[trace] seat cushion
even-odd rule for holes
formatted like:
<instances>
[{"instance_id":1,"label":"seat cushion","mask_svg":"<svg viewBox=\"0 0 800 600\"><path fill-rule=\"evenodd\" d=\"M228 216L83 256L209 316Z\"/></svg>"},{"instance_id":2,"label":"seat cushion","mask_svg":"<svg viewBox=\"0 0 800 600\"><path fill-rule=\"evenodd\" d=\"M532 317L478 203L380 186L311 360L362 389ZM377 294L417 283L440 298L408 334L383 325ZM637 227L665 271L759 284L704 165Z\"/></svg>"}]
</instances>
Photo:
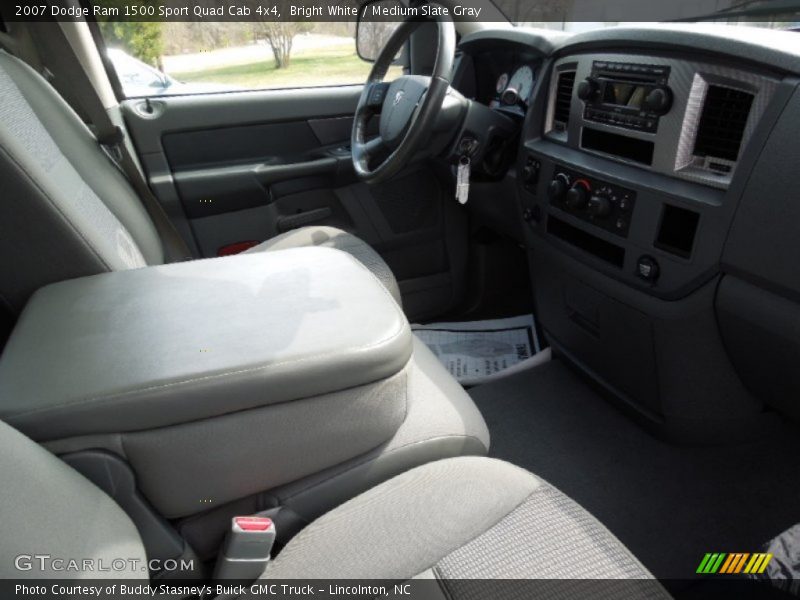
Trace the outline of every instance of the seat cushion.
<instances>
[{"instance_id":1,"label":"seat cushion","mask_svg":"<svg viewBox=\"0 0 800 600\"><path fill-rule=\"evenodd\" d=\"M569 498L531 473L505 462L481 457L460 457L433 462L404 473L336 508L301 531L268 566L264 576L269 579L322 578L407 580L418 577L451 580L456 587L448 588L448 597L470 596L470 586L459 588L468 579L652 579L652 575L602 524ZM639 587L637 597L667 597L654 580Z\"/></svg>"},{"instance_id":2,"label":"seat cushion","mask_svg":"<svg viewBox=\"0 0 800 600\"><path fill-rule=\"evenodd\" d=\"M270 251L309 246L322 246L342 250L352 255L369 269L383 284L389 291L398 303L401 304L400 289L390 268L374 249L361 239L340 229L323 226L308 226L289 231L268 240L246 251L255 252Z\"/></svg>"},{"instance_id":3,"label":"seat cushion","mask_svg":"<svg viewBox=\"0 0 800 600\"><path fill-rule=\"evenodd\" d=\"M0 579L82 578L99 579L147 578L147 571L142 569L147 559L139 534L131 520L109 496L50 453L4 423L0 422L0 549ZM70 566L70 561L77 565L91 564L97 568L80 570ZM47 558L40 560L34 557L41 555ZM98 568L101 562L106 569Z\"/></svg>"}]
</instances>

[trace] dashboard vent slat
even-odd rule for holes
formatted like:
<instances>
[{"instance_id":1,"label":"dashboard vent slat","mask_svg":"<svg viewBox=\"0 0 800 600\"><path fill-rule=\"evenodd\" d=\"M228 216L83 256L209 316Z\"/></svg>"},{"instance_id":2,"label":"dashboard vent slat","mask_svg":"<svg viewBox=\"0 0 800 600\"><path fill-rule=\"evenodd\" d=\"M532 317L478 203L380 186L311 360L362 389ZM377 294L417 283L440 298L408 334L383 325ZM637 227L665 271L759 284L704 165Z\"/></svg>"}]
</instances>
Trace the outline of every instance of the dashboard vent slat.
<instances>
[{"instance_id":1,"label":"dashboard vent slat","mask_svg":"<svg viewBox=\"0 0 800 600\"><path fill-rule=\"evenodd\" d=\"M750 112L754 98L753 94L743 91L715 85L709 85L699 123L694 149L695 156L716 158L735 162L738 158L742 143L745 128Z\"/></svg>"},{"instance_id":2,"label":"dashboard vent slat","mask_svg":"<svg viewBox=\"0 0 800 600\"><path fill-rule=\"evenodd\" d=\"M569 120L572 95L576 75L576 71L566 71L559 74L556 89L555 98L554 121L563 124L565 130Z\"/></svg>"}]
</instances>

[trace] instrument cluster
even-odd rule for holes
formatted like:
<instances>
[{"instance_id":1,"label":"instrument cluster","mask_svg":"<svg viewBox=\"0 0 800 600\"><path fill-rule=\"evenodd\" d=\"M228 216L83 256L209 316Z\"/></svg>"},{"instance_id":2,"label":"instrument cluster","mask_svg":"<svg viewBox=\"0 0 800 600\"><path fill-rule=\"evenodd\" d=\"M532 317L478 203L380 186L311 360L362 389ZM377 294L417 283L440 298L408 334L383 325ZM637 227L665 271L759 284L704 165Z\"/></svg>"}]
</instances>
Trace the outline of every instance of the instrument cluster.
<instances>
[{"instance_id":1,"label":"instrument cluster","mask_svg":"<svg viewBox=\"0 0 800 600\"><path fill-rule=\"evenodd\" d=\"M535 79L535 72L532 66L527 64L523 64L515 67L512 71L504 71L497 77L495 85L495 96L489 101L489 106L493 108L508 107L515 107L526 108L534 87Z\"/></svg>"},{"instance_id":2,"label":"instrument cluster","mask_svg":"<svg viewBox=\"0 0 800 600\"><path fill-rule=\"evenodd\" d=\"M501 106L521 106L526 107L532 93L535 80L535 75L534 70L530 65L524 64L516 67L512 72L504 72L499 75L496 81L495 88L495 96L490 102L491 108L497 108Z\"/></svg>"}]
</instances>

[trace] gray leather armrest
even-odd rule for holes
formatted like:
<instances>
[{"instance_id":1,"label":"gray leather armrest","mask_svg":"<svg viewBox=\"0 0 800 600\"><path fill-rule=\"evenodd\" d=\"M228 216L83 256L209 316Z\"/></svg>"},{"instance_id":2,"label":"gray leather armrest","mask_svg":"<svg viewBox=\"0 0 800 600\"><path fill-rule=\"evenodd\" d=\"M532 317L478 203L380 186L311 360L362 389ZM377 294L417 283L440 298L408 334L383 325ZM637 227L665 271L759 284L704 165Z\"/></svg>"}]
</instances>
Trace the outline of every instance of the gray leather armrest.
<instances>
[{"instance_id":1,"label":"gray leather armrest","mask_svg":"<svg viewBox=\"0 0 800 600\"><path fill-rule=\"evenodd\" d=\"M393 298L369 271L345 252L324 248L301 248L270 253L249 254L110 273L53 284L38 291L25 309L0 361L0 417L38 441L95 433L134 431L181 423L345 389L384 379L398 373L411 357L412 340L407 321Z\"/></svg>"}]
</instances>

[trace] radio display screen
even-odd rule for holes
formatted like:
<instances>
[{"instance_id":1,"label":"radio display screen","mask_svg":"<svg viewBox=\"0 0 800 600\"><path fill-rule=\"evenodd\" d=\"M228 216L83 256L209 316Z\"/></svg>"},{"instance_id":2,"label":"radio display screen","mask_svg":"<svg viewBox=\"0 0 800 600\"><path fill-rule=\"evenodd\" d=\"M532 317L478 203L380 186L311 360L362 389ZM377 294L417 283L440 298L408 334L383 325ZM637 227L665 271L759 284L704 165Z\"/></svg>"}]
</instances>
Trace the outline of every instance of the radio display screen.
<instances>
[{"instance_id":1,"label":"radio display screen","mask_svg":"<svg viewBox=\"0 0 800 600\"><path fill-rule=\"evenodd\" d=\"M647 86L640 85L632 83L626 83L615 81L606 81L604 86L603 99L604 104L619 106L637 109L641 109L648 90Z\"/></svg>"}]
</instances>

